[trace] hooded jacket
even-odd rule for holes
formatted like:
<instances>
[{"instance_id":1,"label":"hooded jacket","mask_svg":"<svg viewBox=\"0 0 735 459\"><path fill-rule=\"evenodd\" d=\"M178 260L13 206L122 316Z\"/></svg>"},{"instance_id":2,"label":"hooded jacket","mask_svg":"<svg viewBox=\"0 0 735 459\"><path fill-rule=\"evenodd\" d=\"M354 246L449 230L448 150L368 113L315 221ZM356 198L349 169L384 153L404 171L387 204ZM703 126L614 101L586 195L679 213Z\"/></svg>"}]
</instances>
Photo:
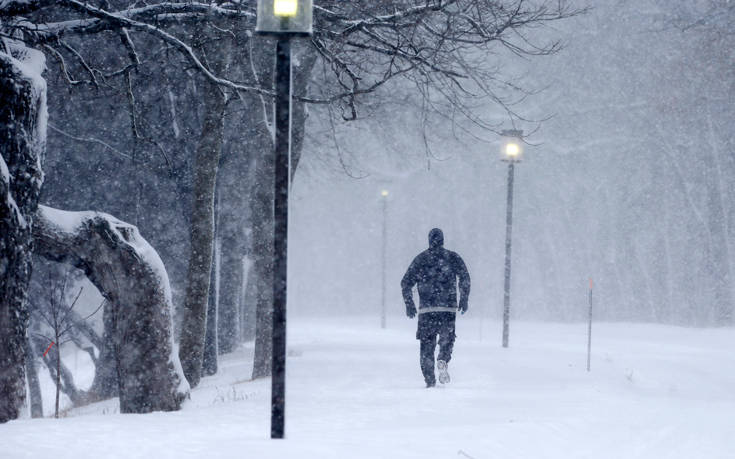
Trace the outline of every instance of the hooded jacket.
<instances>
[{"instance_id":1,"label":"hooded jacket","mask_svg":"<svg viewBox=\"0 0 735 459\"><path fill-rule=\"evenodd\" d=\"M470 288L470 277L464 262L458 254L443 247L443 232L435 227L429 234L429 248L415 257L402 279L401 284L404 301L408 310L415 309L412 291L414 285L417 285L420 302L418 313L435 312L456 312L458 307L457 296L457 284L459 283L460 296L459 301L460 309L466 309Z\"/></svg>"}]
</instances>

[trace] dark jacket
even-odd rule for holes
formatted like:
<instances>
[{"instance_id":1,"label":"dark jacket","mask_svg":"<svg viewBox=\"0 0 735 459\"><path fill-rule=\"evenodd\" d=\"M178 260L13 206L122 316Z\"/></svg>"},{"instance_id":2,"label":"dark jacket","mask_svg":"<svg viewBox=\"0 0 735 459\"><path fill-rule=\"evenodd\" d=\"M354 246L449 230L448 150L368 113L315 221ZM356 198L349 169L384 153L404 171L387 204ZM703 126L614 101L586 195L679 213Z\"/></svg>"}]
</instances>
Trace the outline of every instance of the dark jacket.
<instances>
[{"instance_id":1,"label":"dark jacket","mask_svg":"<svg viewBox=\"0 0 735 459\"><path fill-rule=\"evenodd\" d=\"M458 254L443 247L443 235L439 229L433 229L429 236L430 247L415 257L404 276L401 282L403 297L408 311L415 310L412 292L413 285L418 285L418 290L420 301L418 313L443 310L448 311L456 311L458 306L457 297L457 281L460 289L459 308L466 311L470 287L470 277L464 262Z\"/></svg>"}]
</instances>

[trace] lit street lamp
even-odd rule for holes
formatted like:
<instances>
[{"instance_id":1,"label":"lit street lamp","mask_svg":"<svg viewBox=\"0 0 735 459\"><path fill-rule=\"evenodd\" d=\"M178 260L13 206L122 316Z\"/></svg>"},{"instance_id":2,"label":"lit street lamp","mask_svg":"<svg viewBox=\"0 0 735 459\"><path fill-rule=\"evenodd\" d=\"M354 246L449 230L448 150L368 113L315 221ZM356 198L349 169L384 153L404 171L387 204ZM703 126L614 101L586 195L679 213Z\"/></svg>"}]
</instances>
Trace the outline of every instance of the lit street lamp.
<instances>
[{"instance_id":1,"label":"lit street lamp","mask_svg":"<svg viewBox=\"0 0 735 459\"><path fill-rule=\"evenodd\" d=\"M503 137L501 152L501 160L508 163L507 202L506 225L505 261L504 278L504 294L503 325L502 346L508 348L509 333L510 301L511 263L512 227L512 213L513 195L514 165L521 161L523 152L522 130L506 130L501 133Z\"/></svg>"},{"instance_id":2,"label":"lit street lamp","mask_svg":"<svg viewBox=\"0 0 735 459\"><path fill-rule=\"evenodd\" d=\"M290 39L295 36L309 36L312 32L312 0L258 0L256 33L277 37L275 73L275 169L274 192L273 316L272 349L271 438L284 438L285 397L286 329L287 280L288 195L289 181L291 80L291 62Z\"/></svg>"},{"instance_id":3,"label":"lit street lamp","mask_svg":"<svg viewBox=\"0 0 735 459\"><path fill-rule=\"evenodd\" d=\"M381 263L382 265L382 285L381 308L381 328L386 329L386 256L387 234L387 203L389 194L388 190L384 189L381 191L382 203L382 247Z\"/></svg>"}]
</instances>

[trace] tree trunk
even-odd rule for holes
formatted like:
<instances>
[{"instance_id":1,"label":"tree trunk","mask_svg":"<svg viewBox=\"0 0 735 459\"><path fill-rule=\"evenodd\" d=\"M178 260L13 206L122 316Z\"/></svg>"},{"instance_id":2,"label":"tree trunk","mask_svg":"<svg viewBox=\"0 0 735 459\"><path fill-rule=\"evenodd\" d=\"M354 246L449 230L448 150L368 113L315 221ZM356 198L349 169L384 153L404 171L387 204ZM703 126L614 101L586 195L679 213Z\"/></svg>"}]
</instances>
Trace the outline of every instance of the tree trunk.
<instances>
[{"instance_id":1,"label":"tree trunk","mask_svg":"<svg viewBox=\"0 0 735 459\"><path fill-rule=\"evenodd\" d=\"M206 318L206 329L203 358L202 376L210 376L216 374L219 343L218 340L218 293L219 287L218 282L220 258L218 254L219 250L217 241L219 229L218 220L218 199L216 193L214 207L215 215L214 239L210 279L208 303Z\"/></svg>"},{"instance_id":2,"label":"tree trunk","mask_svg":"<svg viewBox=\"0 0 735 459\"><path fill-rule=\"evenodd\" d=\"M61 369L60 346L58 332L58 328L56 328L55 341L56 360L55 365L56 372L55 377L55 383L56 387L55 396L55 411L54 417L57 418L59 417L59 407L61 384Z\"/></svg>"},{"instance_id":3,"label":"tree trunk","mask_svg":"<svg viewBox=\"0 0 735 459\"><path fill-rule=\"evenodd\" d=\"M714 288L715 326L728 326L732 325L735 312L735 280L733 276L733 266L731 238L727 212L728 196L729 189L723 184L721 157L725 155L721 151L712 120L711 114L707 119L707 131L709 144L713 146L708 159L704 161L707 172L707 206L712 235L715 240L715 246L719 249L710 257L711 265L715 268L713 274Z\"/></svg>"},{"instance_id":4,"label":"tree trunk","mask_svg":"<svg viewBox=\"0 0 735 459\"><path fill-rule=\"evenodd\" d=\"M240 334L239 328L238 293L242 283L242 243L234 238L222 238L222 245L223 249L220 254L220 279L219 310L218 333L220 348L220 353L228 353L233 351L237 345Z\"/></svg>"},{"instance_id":5,"label":"tree trunk","mask_svg":"<svg viewBox=\"0 0 735 459\"><path fill-rule=\"evenodd\" d=\"M253 372L252 379L269 376L271 372L273 293L272 285L273 275L273 198L274 166L272 154L263 154L256 167L256 173L251 201L253 272L254 282L252 286L256 292L256 329Z\"/></svg>"},{"instance_id":6,"label":"tree trunk","mask_svg":"<svg viewBox=\"0 0 735 459\"><path fill-rule=\"evenodd\" d=\"M28 337L25 342L26 362L26 372L28 381L31 412L31 418L38 418L43 417L43 404L41 392L40 383L36 366L36 353L33 348L31 341Z\"/></svg>"},{"instance_id":7,"label":"tree trunk","mask_svg":"<svg viewBox=\"0 0 735 459\"><path fill-rule=\"evenodd\" d=\"M120 409L121 413L138 413L177 410L188 393L189 387L183 375L173 344L171 312L172 306L168 276L158 254L139 234L137 228L106 214L95 212L67 212L40 206L33 229L34 253L56 262L66 262L82 270L107 300L105 307L106 334L110 337L119 385ZM103 347L100 358L107 351Z\"/></svg>"},{"instance_id":8,"label":"tree trunk","mask_svg":"<svg viewBox=\"0 0 735 459\"><path fill-rule=\"evenodd\" d=\"M241 319L241 340L245 342L254 341L256 333L256 310L255 306L257 302L257 289L252 287L256 282L255 272L251 258L248 257L243 260L243 273L244 281L240 288L240 295L239 304Z\"/></svg>"},{"instance_id":9,"label":"tree trunk","mask_svg":"<svg viewBox=\"0 0 735 459\"><path fill-rule=\"evenodd\" d=\"M36 209L43 179L41 161L45 147L45 84L39 75L30 74L28 68L33 65L23 66L18 59L30 56L42 62L37 51L14 46L12 40L4 39L0 54L0 162L0 423L17 418L25 401L25 354L28 317L26 302L31 274L32 237L33 215ZM15 57L5 53L9 50L14 51Z\"/></svg>"},{"instance_id":10,"label":"tree trunk","mask_svg":"<svg viewBox=\"0 0 735 459\"><path fill-rule=\"evenodd\" d=\"M118 376L117 371L117 361L115 357L115 332L113 317L113 312L108 303L103 310L103 317L104 331L99 348L99 354L95 370L95 376L91 387L87 395L89 402L106 399L118 396L119 392Z\"/></svg>"},{"instance_id":11,"label":"tree trunk","mask_svg":"<svg viewBox=\"0 0 735 459\"><path fill-rule=\"evenodd\" d=\"M215 252L213 255L213 265L211 270L209 294L207 312L205 341L203 357L202 376L210 376L216 374L218 367L218 362L219 346L217 329L218 327L218 320L217 275L217 244L215 240L214 248Z\"/></svg>"},{"instance_id":12,"label":"tree trunk","mask_svg":"<svg viewBox=\"0 0 735 459\"><path fill-rule=\"evenodd\" d=\"M249 227L249 180L250 160L243 150L241 139L250 137L248 132L244 133L238 128L247 124L246 120L250 120L248 112L233 114L227 131L238 131L234 137L232 132L226 140L218 173L217 181L219 204L218 208L219 214L217 235L220 246L218 305L218 336L220 353L229 353L235 349L240 339L242 319L239 308L240 291L242 287L243 268L242 263L246 250L247 231Z\"/></svg>"},{"instance_id":13,"label":"tree trunk","mask_svg":"<svg viewBox=\"0 0 735 459\"><path fill-rule=\"evenodd\" d=\"M297 54L293 69L293 75L292 90L294 97L306 97L307 95L312 72L317 60L318 54L314 47L301 42L295 42L294 50ZM307 105L303 102L292 99L291 142L291 180L293 181L300 160L305 138L305 127L308 116L308 112Z\"/></svg>"},{"instance_id":14,"label":"tree trunk","mask_svg":"<svg viewBox=\"0 0 735 459\"><path fill-rule=\"evenodd\" d=\"M220 88L207 82L203 98L205 113L200 140L196 153L194 176L193 203L190 230L191 251L187 279L187 284L179 354L185 374L193 388L197 386L200 379L203 357L206 328L206 318L214 239L214 199L217 169L223 138L223 120L225 105L225 97Z\"/></svg>"}]
</instances>

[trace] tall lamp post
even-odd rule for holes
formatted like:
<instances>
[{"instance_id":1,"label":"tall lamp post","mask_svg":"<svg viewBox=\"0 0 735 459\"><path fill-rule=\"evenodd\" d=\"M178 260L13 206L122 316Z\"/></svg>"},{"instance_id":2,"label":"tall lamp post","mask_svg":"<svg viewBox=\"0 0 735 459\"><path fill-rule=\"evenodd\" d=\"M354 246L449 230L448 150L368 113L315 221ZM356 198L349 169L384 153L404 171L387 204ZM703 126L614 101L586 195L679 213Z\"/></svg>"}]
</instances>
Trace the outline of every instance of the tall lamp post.
<instances>
[{"instance_id":1,"label":"tall lamp post","mask_svg":"<svg viewBox=\"0 0 735 459\"><path fill-rule=\"evenodd\" d=\"M386 314L387 316L386 307L386 256L387 234L387 204L389 193L387 189L381 190L382 210L382 240L381 261L382 283L381 308L381 328L386 329Z\"/></svg>"},{"instance_id":2,"label":"tall lamp post","mask_svg":"<svg viewBox=\"0 0 735 459\"><path fill-rule=\"evenodd\" d=\"M290 40L295 36L309 36L312 32L312 0L258 0L256 33L277 37L275 73L275 165L274 198L273 311L272 352L271 438L280 439L284 437L285 409L286 320L287 289L288 190L289 186L291 74L291 63Z\"/></svg>"},{"instance_id":3,"label":"tall lamp post","mask_svg":"<svg viewBox=\"0 0 735 459\"><path fill-rule=\"evenodd\" d=\"M501 153L501 160L508 163L507 196L506 229L504 281L503 333L502 331L502 346L507 349L509 338L510 300L511 264L512 230L513 181L514 183L514 166L521 161L523 152L522 130L506 130L501 133L503 138Z\"/></svg>"}]
</instances>

